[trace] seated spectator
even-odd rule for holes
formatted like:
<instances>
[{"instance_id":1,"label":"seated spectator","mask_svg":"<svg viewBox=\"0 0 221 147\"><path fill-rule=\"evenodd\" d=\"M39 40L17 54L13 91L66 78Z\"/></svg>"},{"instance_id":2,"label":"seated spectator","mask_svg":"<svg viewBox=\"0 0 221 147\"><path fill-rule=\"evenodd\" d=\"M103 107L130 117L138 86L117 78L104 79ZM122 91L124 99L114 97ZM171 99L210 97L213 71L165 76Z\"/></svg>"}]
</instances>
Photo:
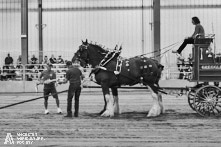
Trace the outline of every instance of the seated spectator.
<instances>
[{"instance_id":1,"label":"seated spectator","mask_svg":"<svg viewBox=\"0 0 221 147\"><path fill-rule=\"evenodd\" d=\"M38 59L34 56L36 55L32 55L32 58L30 60L31 63L29 64L37 64ZM33 69L34 67L34 65L29 66L30 69Z\"/></svg>"},{"instance_id":2,"label":"seated spectator","mask_svg":"<svg viewBox=\"0 0 221 147\"><path fill-rule=\"evenodd\" d=\"M52 53L50 60L49 58L50 63L55 64L57 63L57 61L53 54Z\"/></svg>"},{"instance_id":3,"label":"seated spectator","mask_svg":"<svg viewBox=\"0 0 221 147\"><path fill-rule=\"evenodd\" d=\"M177 57L177 65L178 67L183 64L184 64L185 59L182 55L181 53L180 56Z\"/></svg>"},{"instance_id":4,"label":"seated spectator","mask_svg":"<svg viewBox=\"0 0 221 147\"><path fill-rule=\"evenodd\" d=\"M45 56L44 57L42 64L48 64L49 62L48 58L49 57Z\"/></svg>"},{"instance_id":5,"label":"seated spectator","mask_svg":"<svg viewBox=\"0 0 221 147\"><path fill-rule=\"evenodd\" d=\"M179 72L180 70L179 79L183 79L184 75L183 73L184 71L185 66L184 63L184 59L185 59L182 55L181 53L180 56L177 57L177 65Z\"/></svg>"},{"instance_id":6,"label":"seated spectator","mask_svg":"<svg viewBox=\"0 0 221 147\"><path fill-rule=\"evenodd\" d=\"M62 58L60 54L57 60L57 63L60 64L64 64L64 60ZM65 68L65 65L59 65L58 68ZM56 71L59 73L60 73L63 71L61 70Z\"/></svg>"},{"instance_id":7,"label":"seated spectator","mask_svg":"<svg viewBox=\"0 0 221 147\"><path fill-rule=\"evenodd\" d=\"M37 64L38 59L34 56L36 55L33 55L31 59L31 64Z\"/></svg>"},{"instance_id":8,"label":"seated spectator","mask_svg":"<svg viewBox=\"0 0 221 147\"><path fill-rule=\"evenodd\" d=\"M9 65L13 64L13 59L10 55L10 53L8 53L8 55L5 59L5 65Z\"/></svg>"},{"instance_id":9,"label":"seated spectator","mask_svg":"<svg viewBox=\"0 0 221 147\"><path fill-rule=\"evenodd\" d=\"M10 53L8 53L7 57L5 59L5 66L3 66L3 73L1 78L3 79L1 80L8 80L9 76L8 78L9 70L8 71L9 67L13 64L13 59L10 55Z\"/></svg>"},{"instance_id":10,"label":"seated spectator","mask_svg":"<svg viewBox=\"0 0 221 147\"><path fill-rule=\"evenodd\" d=\"M9 66L8 78L11 80L14 80L16 75L15 71L16 71L14 66Z\"/></svg>"},{"instance_id":11,"label":"seated spectator","mask_svg":"<svg viewBox=\"0 0 221 147\"><path fill-rule=\"evenodd\" d=\"M190 53L188 57L188 60L189 64L192 64L193 60L192 54Z\"/></svg>"},{"instance_id":12,"label":"seated spectator","mask_svg":"<svg viewBox=\"0 0 221 147\"><path fill-rule=\"evenodd\" d=\"M3 71L1 78L2 81L7 81L8 80L9 66L3 66L3 68L2 73Z\"/></svg>"},{"instance_id":13,"label":"seated spectator","mask_svg":"<svg viewBox=\"0 0 221 147\"><path fill-rule=\"evenodd\" d=\"M62 56L60 54L57 60L57 63L60 64L64 64L64 60L60 57Z\"/></svg>"},{"instance_id":14,"label":"seated spectator","mask_svg":"<svg viewBox=\"0 0 221 147\"><path fill-rule=\"evenodd\" d=\"M17 60L17 61L16 65L17 63L16 68L20 69L21 67L21 63L22 59L20 54Z\"/></svg>"}]
</instances>

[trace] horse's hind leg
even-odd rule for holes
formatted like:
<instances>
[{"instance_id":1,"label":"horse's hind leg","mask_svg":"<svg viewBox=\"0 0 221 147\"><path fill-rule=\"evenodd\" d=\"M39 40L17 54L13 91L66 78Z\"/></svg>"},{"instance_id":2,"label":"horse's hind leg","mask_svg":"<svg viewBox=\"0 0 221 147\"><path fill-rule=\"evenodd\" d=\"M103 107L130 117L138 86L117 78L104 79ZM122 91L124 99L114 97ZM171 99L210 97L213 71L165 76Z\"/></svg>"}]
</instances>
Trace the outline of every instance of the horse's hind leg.
<instances>
[{"instance_id":1,"label":"horse's hind leg","mask_svg":"<svg viewBox=\"0 0 221 147\"><path fill-rule=\"evenodd\" d=\"M118 91L116 87L112 87L114 88L111 88L114 101L114 113L116 114L120 114L119 102Z\"/></svg>"},{"instance_id":2,"label":"horse's hind leg","mask_svg":"<svg viewBox=\"0 0 221 147\"><path fill-rule=\"evenodd\" d=\"M162 94L160 93L158 93L159 102L161 109L161 114L165 113L164 112L164 109L162 99Z\"/></svg>"},{"instance_id":3,"label":"horse's hind leg","mask_svg":"<svg viewBox=\"0 0 221 147\"><path fill-rule=\"evenodd\" d=\"M151 95L153 99L153 104L150 110L149 111L149 112L147 116L148 117L154 117L160 115L163 111L162 98L161 94L160 94L156 92L150 87L149 88L151 92Z\"/></svg>"}]
</instances>

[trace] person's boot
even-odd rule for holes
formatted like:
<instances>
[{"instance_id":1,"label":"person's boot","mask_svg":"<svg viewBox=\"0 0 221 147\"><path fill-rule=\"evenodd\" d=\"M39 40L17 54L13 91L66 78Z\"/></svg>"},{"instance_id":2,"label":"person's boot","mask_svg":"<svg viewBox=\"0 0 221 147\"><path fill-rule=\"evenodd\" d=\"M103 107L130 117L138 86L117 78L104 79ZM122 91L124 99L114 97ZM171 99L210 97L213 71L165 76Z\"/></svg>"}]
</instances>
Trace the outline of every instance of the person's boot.
<instances>
[{"instance_id":1,"label":"person's boot","mask_svg":"<svg viewBox=\"0 0 221 147\"><path fill-rule=\"evenodd\" d=\"M78 112L75 112L74 115L74 117L78 117Z\"/></svg>"},{"instance_id":2,"label":"person's boot","mask_svg":"<svg viewBox=\"0 0 221 147\"><path fill-rule=\"evenodd\" d=\"M67 113L66 117L65 115L64 117L68 118L72 118L72 113Z\"/></svg>"},{"instance_id":3,"label":"person's boot","mask_svg":"<svg viewBox=\"0 0 221 147\"><path fill-rule=\"evenodd\" d=\"M78 117L79 107L79 101L76 101L75 104L75 108L74 117Z\"/></svg>"}]
</instances>

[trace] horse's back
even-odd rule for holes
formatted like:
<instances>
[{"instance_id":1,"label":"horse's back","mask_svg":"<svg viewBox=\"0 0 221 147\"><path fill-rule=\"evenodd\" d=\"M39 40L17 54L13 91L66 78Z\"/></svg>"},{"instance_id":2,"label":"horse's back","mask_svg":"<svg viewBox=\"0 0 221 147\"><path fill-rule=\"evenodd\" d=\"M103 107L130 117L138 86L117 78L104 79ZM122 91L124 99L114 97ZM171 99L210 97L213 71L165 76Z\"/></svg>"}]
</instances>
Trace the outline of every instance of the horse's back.
<instances>
[{"instance_id":1,"label":"horse's back","mask_svg":"<svg viewBox=\"0 0 221 147\"><path fill-rule=\"evenodd\" d=\"M150 58L144 57L133 57L135 58L130 58L125 60L122 69L124 69L123 72L128 74L133 77L141 79L143 78L143 81L149 83L158 83L159 79L160 79L161 73L163 69L163 65L159 64L160 63L156 60Z\"/></svg>"}]
</instances>

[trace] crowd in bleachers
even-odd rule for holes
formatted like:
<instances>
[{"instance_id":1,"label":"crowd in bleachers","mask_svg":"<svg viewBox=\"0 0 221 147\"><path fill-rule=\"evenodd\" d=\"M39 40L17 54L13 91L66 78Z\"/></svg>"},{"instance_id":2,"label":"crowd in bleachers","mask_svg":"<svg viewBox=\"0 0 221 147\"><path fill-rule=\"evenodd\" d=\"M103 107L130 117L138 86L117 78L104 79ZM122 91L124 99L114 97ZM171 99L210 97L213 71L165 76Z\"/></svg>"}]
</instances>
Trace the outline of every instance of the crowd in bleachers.
<instances>
[{"instance_id":1,"label":"crowd in bleachers","mask_svg":"<svg viewBox=\"0 0 221 147\"><path fill-rule=\"evenodd\" d=\"M40 61L39 60L34 54L28 61L28 63L25 67L21 65L22 61L21 55L19 55L17 60L15 61L10 55L10 53L8 53L6 58L5 59L4 64L1 68L0 66L0 79L1 81L16 80L17 77L17 79L21 79L23 78L22 73L23 75L23 70L25 70L25 76L26 80L30 80L37 79L39 75L44 69L45 68L44 65L50 62L51 63L54 65L54 68L58 68L60 69L55 71L58 73L60 73L64 72L64 70L65 66L66 60L63 59L61 55L57 56L59 57L57 58L52 54L50 58L47 57L49 56L44 56L43 61L38 62Z\"/></svg>"},{"instance_id":2,"label":"crowd in bleachers","mask_svg":"<svg viewBox=\"0 0 221 147\"><path fill-rule=\"evenodd\" d=\"M179 75L178 79L191 79L192 65L193 60L192 55L193 54L189 54L188 58L186 60L184 56L183 57L181 53L180 56L177 57L177 66L179 71Z\"/></svg>"},{"instance_id":3,"label":"crowd in bleachers","mask_svg":"<svg viewBox=\"0 0 221 147\"><path fill-rule=\"evenodd\" d=\"M37 79L40 74L44 69L46 64L48 63L52 63L55 71L59 77L65 74L66 68L65 63L68 61L63 59L61 55L57 56L59 57L57 58L52 54L50 58L47 56L43 56L43 61L39 62L38 58L33 54L29 60L27 65L23 66L21 63L21 55L18 56L17 60L13 61L15 60L8 54L4 62L5 64L1 67L0 68L0 80L2 81L15 80L21 80L23 77L24 79L23 72L25 69L25 79L29 81ZM192 66L192 56L193 55L189 54L189 57L185 59L181 54L177 59L177 65L179 72L178 80L179 79L189 79L191 78Z\"/></svg>"}]
</instances>

